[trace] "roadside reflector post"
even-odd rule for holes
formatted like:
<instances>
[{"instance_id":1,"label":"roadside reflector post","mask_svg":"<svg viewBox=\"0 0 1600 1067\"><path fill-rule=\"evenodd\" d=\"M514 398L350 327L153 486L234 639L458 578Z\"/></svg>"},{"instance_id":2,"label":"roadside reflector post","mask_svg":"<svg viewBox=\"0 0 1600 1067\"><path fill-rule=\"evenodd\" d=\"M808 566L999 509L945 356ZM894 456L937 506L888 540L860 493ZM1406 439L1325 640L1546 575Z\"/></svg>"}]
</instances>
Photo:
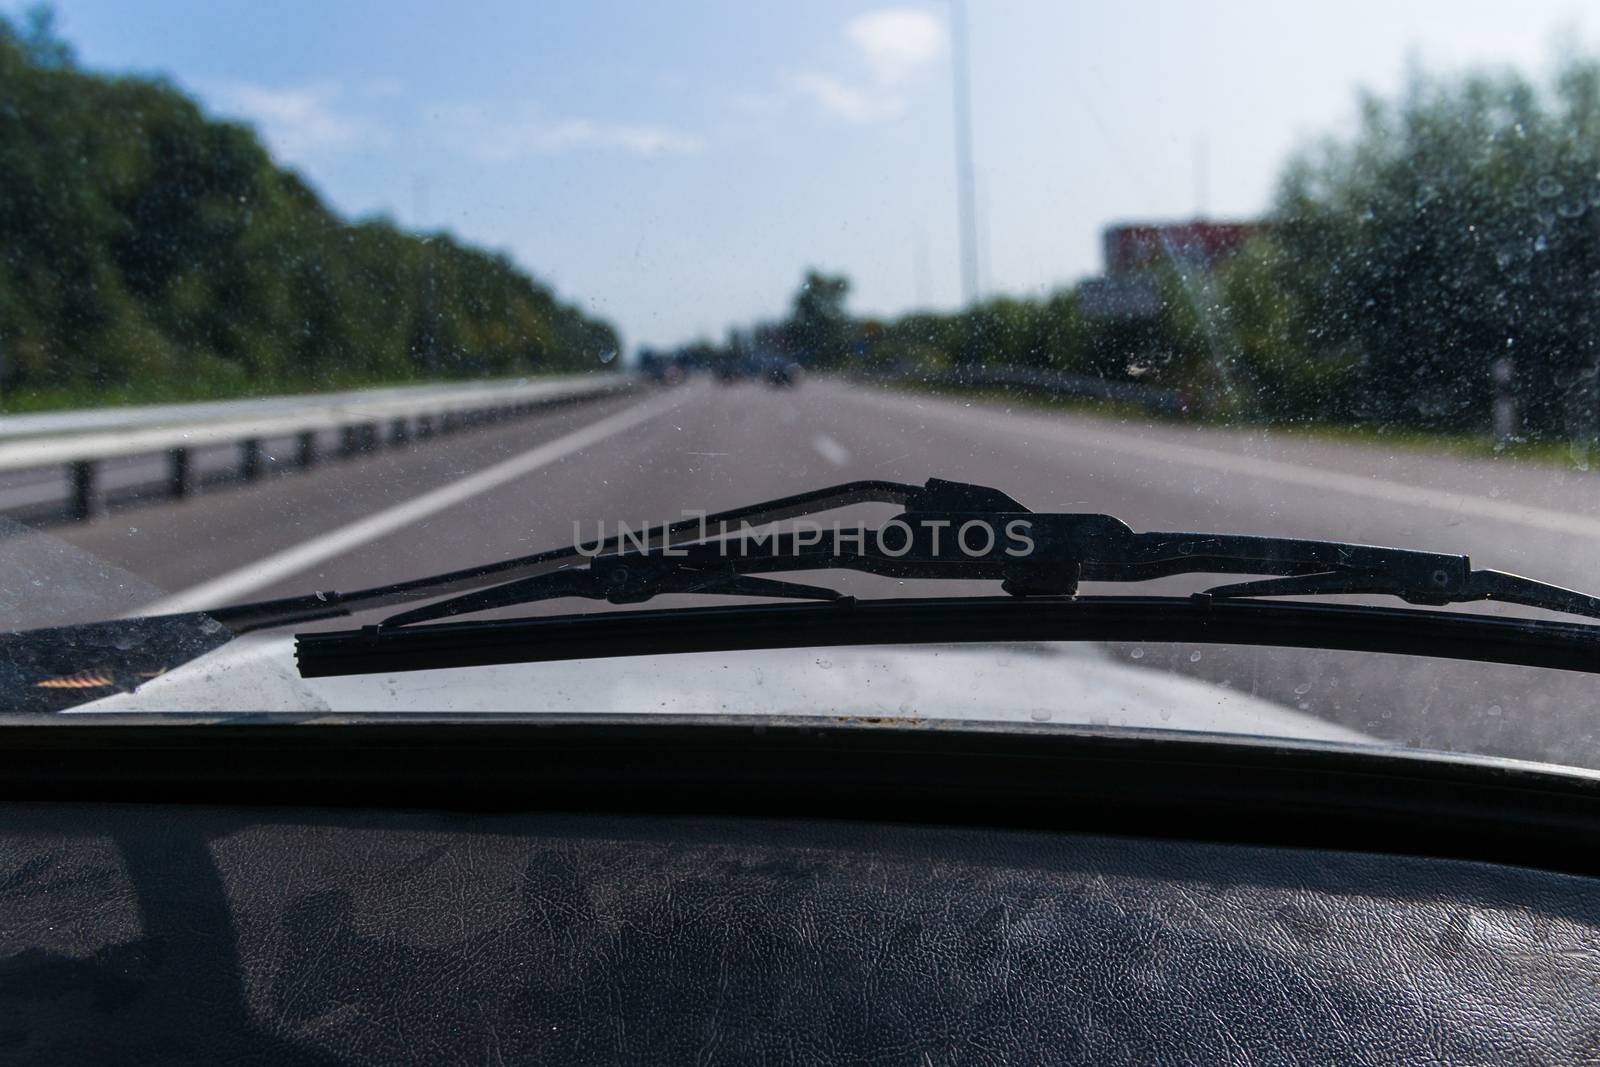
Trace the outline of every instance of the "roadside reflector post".
<instances>
[{"instance_id":1,"label":"roadside reflector post","mask_svg":"<svg viewBox=\"0 0 1600 1067\"><path fill-rule=\"evenodd\" d=\"M239 443L239 475L242 481L255 481L260 478L262 470L262 453L260 440L255 438L247 438Z\"/></svg>"},{"instance_id":2,"label":"roadside reflector post","mask_svg":"<svg viewBox=\"0 0 1600 1067\"><path fill-rule=\"evenodd\" d=\"M103 503L99 495L97 481L97 463L92 460L79 460L68 464L68 495L66 513L68 519L75 521L86 521L93 518L101 512Z\"/></svg>"},{"instance_id":3,"label":"roadside reflector post","mask_svg":"<svg viewBox=\"0 0 1600 1067\"><path fill-rule=\"evenodd\" d=\"M1492 429L1496 448L1503 448L1513 443L1519 431L1517 403L1513 386L1515 378L1515 363L1510 356L1501 356L1491 362L1491 379L1494 391L1492 411Z\"/></svg>"},{"instance_id":4,"label":"roadside reflector post","mask_svg":"<svg viewBox=\"0 0 1600 1067\"><path fill-rule=\"evenodd\" d=\"M193 475L190 450L182 447L175 447L168 451L168 466L167 495L174 499L181 499L190 496L193 491Z\"/></svg>"}]
</instances>

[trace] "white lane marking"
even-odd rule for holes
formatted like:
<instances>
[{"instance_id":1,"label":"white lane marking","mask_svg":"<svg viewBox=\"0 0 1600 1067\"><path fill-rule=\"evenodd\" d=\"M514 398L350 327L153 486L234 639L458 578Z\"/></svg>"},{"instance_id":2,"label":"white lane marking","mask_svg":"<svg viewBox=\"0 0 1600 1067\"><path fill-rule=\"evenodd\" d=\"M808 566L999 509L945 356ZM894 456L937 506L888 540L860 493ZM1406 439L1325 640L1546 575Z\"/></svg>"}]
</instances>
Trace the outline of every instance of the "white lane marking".
<instances>
[{"instance_id":1,"label":"white lane marking","mask_svg":"<svg viewBox=\"0 0 1600 1067\"><path fill-rule=\"evenodd\" d=\"M828 435L819 433L814 438L812 443L815 450L827 461L835 466L841 467L846 465L850 460L850 452L835 439Z\"/></svg>"},{"instance_id":2,"label":"white lane marking","mask_svg":"<svg viewBox=\"0 0 1600 1067\"><path fill-rule=\"evenodd\" d=\"M142 607L135 614L146 615L195 611L221 606L495 488L641 424L682 404L689 391L675 390L665 396L646 401L412 499L307 540L240 569L219 576Z\"/></svg>"},{"instance_id":3,"label":"white lane marking","mask_svg":"<svg viewBox=\"0 0 1600 1067\"><path fill-rule=\"evenodd\" d=\"M1534 506L1380 479L1330 471L1283 461L1266 459L1194 445L1147 440L1065 422L1044 424L1029 420L1032 425L1076 446L1225 472L1245 478L1273 480L1407 506L1423 506L1461 515L1467 515L1565 534L1600 539L1600 519ZM1000 419L985 419L982 409L951 408L936 399L924 403L912 398L894 398L852 390L844 395L888 408L914 407L919 413L932 414L949 420L988 427L1000 424Z\"/></svg>"}]
</instances>

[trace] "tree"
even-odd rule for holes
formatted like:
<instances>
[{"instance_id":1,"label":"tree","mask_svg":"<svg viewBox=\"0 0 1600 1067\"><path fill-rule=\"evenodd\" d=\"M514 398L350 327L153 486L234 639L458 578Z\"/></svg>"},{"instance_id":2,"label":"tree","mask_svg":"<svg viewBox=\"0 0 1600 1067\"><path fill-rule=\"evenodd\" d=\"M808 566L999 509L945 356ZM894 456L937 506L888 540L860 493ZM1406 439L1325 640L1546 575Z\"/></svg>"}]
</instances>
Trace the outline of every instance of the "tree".
<instances>
[{"instance_id":1,"label":"tree","mask_svg":"<svg viewBox=\"0 0 1600 1067\"><path fill-rule=\"evenodd\" d=\"M620 348L614 329L556 298L505 258L461 245L443 234L421 239L378 219L352 224L336 216L301 177L276 165L249 127L209 119L192 100L157 80L98 76L74 67L70 48L55 38L49 9L35 8L20 30L0 16L0 294L0 396L85 403L98 398L185 396L320 388L418 377L526 373L599 366Z\"/></svg>"},{"instance_id":2,"label":"tree","mask_svg":"<svg viewBox=\"0 0 1600 1067\"><path fill-rule=\"evenodd\" d=\"M828 275L810 269L793 299L790 317L784 326L785 339L791 353L805 366L834 367L846 362L854 324L845 308L851 282L842 275Z\"/></svg>"},{"instance_id":3,"label":"tree","mask_svg":"<svg viewBox=\"0 0 1600 1067\"><path fill-rule=\"evenodd\" d=\"M1493 361L1511 355L1527 427L1538 434L1571 433L1580 422L1593 426L1597 324L1592 302L1600 277L1600 68L1588 60L1567 63L1547 90L1509 73L1438 82L1415 73L1398 101L1365 100L1359 133L1347 144L1330 143L1299 157L1287 171L1278 199L1276 236L1282 251L1280 282L1289 301L1305 312L1296 342L1309 359L1343 349L1361 361L1352 383L1354 413L1370 420L1445 429L1479 429L1488 425Z\"/></svg>"}]
</instances>

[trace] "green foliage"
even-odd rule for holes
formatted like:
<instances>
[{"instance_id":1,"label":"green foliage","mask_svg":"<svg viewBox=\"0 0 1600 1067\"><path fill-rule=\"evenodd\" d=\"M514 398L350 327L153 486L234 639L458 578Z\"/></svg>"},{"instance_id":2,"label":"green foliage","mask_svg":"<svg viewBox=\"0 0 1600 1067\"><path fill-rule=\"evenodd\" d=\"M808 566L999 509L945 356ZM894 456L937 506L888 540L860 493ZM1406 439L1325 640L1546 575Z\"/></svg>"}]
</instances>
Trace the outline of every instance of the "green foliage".
<instances>
[{"instance_id":1,"label":"green foliage","mask_svg":"<svg viewBox=\"0 0 1600 1067\"><path fill-rule=\"evenodd\" d=\"M1546 90L1512 73L1439 82L1416 74L1398 101L1365 100L1360 130L1348 144L1329 143L1297 159L1284 177L1277 210L1281 299L1296 310L1287 350L1313 361L1339 353L1359 360L1347 394L1355 416L1378 423L1454 430L1487 426L1492 398L1490 367L1497 358L1511 356L1527 429L1537 434L1593 433L1597 328L1594 305L1600 267L1600 65L1571 60Z\"/></svg>"},{"instance_id":2,"label":"green foliage","mask_svg":"<svg viewBox=\"0 0 1600 1067\"><path fill-rule=\"evenodd\" d=\"M75 68L70 50L54 38L47 9L39 8L21 30L0 18L0 396L9 405L59 398L184 396L202 382L210 395L271 392L397 380L533 373L593 367L616 352L620 341L609 327L558 301L504 258L468 248L446 236L411 237L382 220L348 224L330 212L298 175L275 166L250 129L209 119L185 96L158 81L93 75Z\"/></svg>"},{"instance_id":3,"label":"green foliage","mask_svg":"<svg viewBox=\"0 0 1600 1067\"><path fill-rule=\"evenodd\" d=\"M917 312L884 325L875 363L908 371L974 370L1013 367L1061 371L1121 381L1144 381L1168 386L1187 382L1185 354L1203 350L1203 343L1185 336L1184 299L1173 282L1173 294L1163 289L1162 307L1155 317L1144 320L1097 318L1084 314L1080 292L1069 287L1039 299L996 297L964 311L946 314Z\"/></svg>"},{"instance_id":4,"label":"green foliage","mask_svg":"<svg viewBox=\"0 0 1600 1067\"><path fill-rule=\"evenodd\" d=\"M845 308L850 286L849 280L842 276L829 276L812 269L807 274L793 300L791 315L782 327L787 349L808 366L835 367L846 362L855 328Z\"/></svg>"},{"instance_id":5,"label":"green foliage","mask_svg":"<svg viewBox=\"0 0 1600 1067\"><path fill-rule=\"evenodd\" d=\"M1390 431L1482 432L1489 426L1494 364L1508 358L1524 431L1534 438L1600 441L1600 96L1600 63L1571 59L1545 87L1508 73L1436 81L1415 73L1397 100L1364 99L1359 128L1349 140L1324 142L1294 159L1285 170L1274 212L1259 238L1214 270L1174 260L1137 280L1156 295L1154 315L1087 315L1085 288L1064 290L1044 299L995 299L953 314L917 313L883 325L873 346L846 350L851 361L913 372L1008 366L1048 368L1177 388L1214 416L1285 422L1357 423ZM850 332L836 317L829 327L836 336Z\"/></svg>"}]
</instances>

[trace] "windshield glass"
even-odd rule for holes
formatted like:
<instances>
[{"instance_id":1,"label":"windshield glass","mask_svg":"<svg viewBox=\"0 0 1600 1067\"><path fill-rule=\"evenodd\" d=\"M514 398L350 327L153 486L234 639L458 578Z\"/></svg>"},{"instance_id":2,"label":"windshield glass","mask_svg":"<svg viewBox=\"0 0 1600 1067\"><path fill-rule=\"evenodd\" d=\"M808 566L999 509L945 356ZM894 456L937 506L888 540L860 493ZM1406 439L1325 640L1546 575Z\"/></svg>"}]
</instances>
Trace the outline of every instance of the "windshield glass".
<instances>
[{"instance_id":1,"label":"windshield glass","mask_svg":"<svg viewBox=\"0 0 1600 1067\"><path fill-rule=\"evenodd\" d=\"M1600 15L1566 3L1298 6L1285 4L848 2L801 5L195 5L64 2L0 9L0 602L8 710L610 711L992 720L1275 735L1600 765L1592 716L1600 643L1571 600L1477 570L1598 594L1600 402ZM291 635L342 632L505 581L553 572L562 584L472 607L472 622L584 614L976 595L1094 610L1093 597L1158 598L1106 628L1032 630L1007 618L917 615L831 639L801 616L650 616L631 631L575 631L537 664L472 655L342 670L343 647L307 671ZM661 555L664 525L865 479L903 488L785 516L759 551L877 555L875 566L688 570ZM873 539L919 506L953 558L986 556L992 568L916 569L925 546ZM1443 562L1315 549L1222 550L1219 535L1343 542L1442 554ZM561 549L561 559L346 604L337 596ZM1351 604L1480 620L1427 644ZM1019 513L1114 516L1054 537L1007 525ZM931 479L968 483L980 504L916 504ZM1297 617L1250 612L1272 596L1316 605L1316 639ZM309 611L228 615L241 605L320 594ZM1207 641L1196 611L1222 597L1230 637ZM182 618L139 629L36 630L166 615ZM620 573L604 559L630 547L661 567ZM460 602L410 626L451 622Z\"/></svg>"}]
</instances>

